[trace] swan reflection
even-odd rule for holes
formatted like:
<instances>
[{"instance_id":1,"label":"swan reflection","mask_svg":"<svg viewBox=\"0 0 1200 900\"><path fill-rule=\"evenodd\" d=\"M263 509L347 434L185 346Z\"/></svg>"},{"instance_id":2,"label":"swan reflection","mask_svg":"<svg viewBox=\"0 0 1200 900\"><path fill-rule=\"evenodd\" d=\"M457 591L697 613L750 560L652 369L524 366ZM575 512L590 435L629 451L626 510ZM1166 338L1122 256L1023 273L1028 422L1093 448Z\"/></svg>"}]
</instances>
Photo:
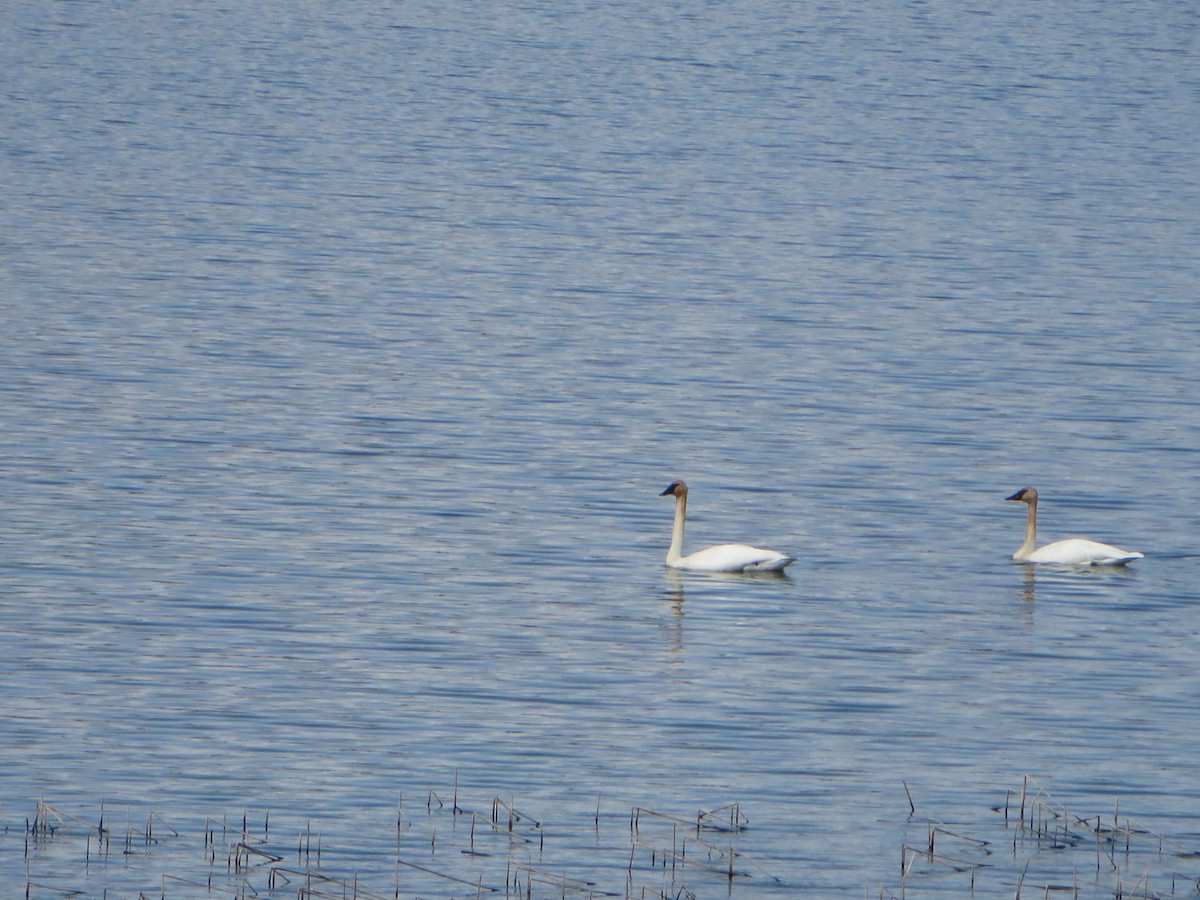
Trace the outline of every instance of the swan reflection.
<instances>
[{"instance_id":1,"label":"swan reflection","mask_svg":"<svg viewBox=\"0 0 1200 900\"><path fill-rule=\"evenodd\" d=\"M683 615L683 603L686 597L685 582L689 579L693 584L732 583L745 583L749 581L771 581L792 584L793 580L787 573L780 570L767 570L740 572L711 572L695 573L668 568L664 572L667 584L663 592L664 598L669 601L677 614Z\"/></svg>"}]
</instances>

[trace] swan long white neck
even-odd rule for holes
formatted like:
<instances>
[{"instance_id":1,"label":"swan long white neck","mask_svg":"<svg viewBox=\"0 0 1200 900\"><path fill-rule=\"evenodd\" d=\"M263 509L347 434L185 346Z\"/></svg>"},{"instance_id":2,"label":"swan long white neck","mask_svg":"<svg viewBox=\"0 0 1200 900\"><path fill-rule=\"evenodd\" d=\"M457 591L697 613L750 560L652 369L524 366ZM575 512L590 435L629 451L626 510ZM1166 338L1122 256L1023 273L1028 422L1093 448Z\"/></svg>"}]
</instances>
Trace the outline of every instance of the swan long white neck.
<instances>
[{"instance_id":1,"label":"swan long white neck","mask_svg":"<svg viewBox=\"0 0 1200 900\"><path fill-rule=\"evenodd\" d=\"M671 540L666 559L667 566L671 566L679 562L682 558L682 549L684 537L687 498L687 494L677 494Z\"/></svg>"},{"instance_id":2,"label":"swan long white neck","mask_svg":"<svg viewBox=\"0 0 1200 900\"><path fill-rule=\"evenodd\" d=\"M1012 558L1019 560L1027 558L1034 552L1036 544L1036 526L1037 500L1035 496L1028 504L1026 532L1024 541L1014 554Z\"/></svg>"}]
</instances>

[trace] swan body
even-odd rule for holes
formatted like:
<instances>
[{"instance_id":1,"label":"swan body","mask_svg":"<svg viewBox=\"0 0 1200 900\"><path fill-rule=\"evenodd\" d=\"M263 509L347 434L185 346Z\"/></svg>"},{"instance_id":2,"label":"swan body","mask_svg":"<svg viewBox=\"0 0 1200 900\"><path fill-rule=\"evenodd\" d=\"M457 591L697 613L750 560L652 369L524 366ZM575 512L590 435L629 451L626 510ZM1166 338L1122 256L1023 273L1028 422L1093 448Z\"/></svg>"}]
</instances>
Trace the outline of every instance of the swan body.
<instances>
[{"instance_id":1,"label":"swan body","mask_svg":"<svg viewBox=\"0 0 1200 900\"><path fill-rule=\"evenodd\" d=\"M666 566L676 569L703 572L739 572L780 571L793 562L794 558L779 552L737 543L715 545L684 556L682 550L685 525L688 488L684 481L676 480L659 496L674 496L676 501L671 543L666 556Z\"/></svg>"},{"instance_id":2,"label":"swan body","mask_svg":"<svg viewBox=\"0 0 1200 900\"><path fill-rule=\"evenodd\" d=\"M1036 517L1038 494L1034 487L1025 487L1005 499L1027 503L1028 510L1025 541L1011 557L1018 562L1070 565L1124 565L1134 560L1143 558L1143 554L1084 538L1073 538L1056 541L1035 549L1036 541Z\"/></svg>"}]
</instances>

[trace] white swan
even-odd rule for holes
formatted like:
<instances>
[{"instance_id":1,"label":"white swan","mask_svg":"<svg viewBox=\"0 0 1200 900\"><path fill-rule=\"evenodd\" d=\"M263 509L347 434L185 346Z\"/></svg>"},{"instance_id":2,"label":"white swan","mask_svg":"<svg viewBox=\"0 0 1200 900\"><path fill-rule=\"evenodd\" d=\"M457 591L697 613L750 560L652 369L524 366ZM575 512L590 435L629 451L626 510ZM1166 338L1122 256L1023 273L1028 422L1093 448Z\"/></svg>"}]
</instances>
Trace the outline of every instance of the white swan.
<instances>
[{"instance_id":1,"label":"white swan","mask_svg":"<svg viewBox=\"0 0 1200 900\"><path fill-rule=\"evenodd\" d=\"M688 488L685 482L676 479L659 496L674 496L676 500L675 513L670 546L666 556L666 566L677 569L706 572L733 572L780 571L793 562L794 558L778 552L735 543L715 545L685 556L682 555Z\"/></svg>"},{"instance_id":2,"label":"white swan","mask_svg":"<svg viewBox=\"0 0 1200 900\"><path fill-rule=\"evenodd\" d=\"M1038 493L1034 487L1024 487L1005 500L1025 502L1028 507L1025 540L1013 555L1013 559L1020 562L1074 565L1124 565L1143 556L1140 552L1126 550L1110 545L1082 538L1073 538L1056 541L1035 550Z\"/></svg>"}]
</instances>

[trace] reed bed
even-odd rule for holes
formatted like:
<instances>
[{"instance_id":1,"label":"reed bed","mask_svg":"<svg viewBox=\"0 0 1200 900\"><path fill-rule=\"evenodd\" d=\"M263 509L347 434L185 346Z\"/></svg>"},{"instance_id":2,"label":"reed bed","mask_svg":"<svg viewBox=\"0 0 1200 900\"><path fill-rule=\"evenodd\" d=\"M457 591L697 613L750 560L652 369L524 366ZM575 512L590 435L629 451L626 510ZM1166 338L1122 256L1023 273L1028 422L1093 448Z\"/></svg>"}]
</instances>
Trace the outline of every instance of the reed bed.
<instances>
[{"instance_id":1,"label":"reed bed","mask_svg":"<svg viewBox=\"0 0 1200 900\"><path fill-rule=\"evenodd\" d=\"M202 818L193 826L160 814L106 804L87 814L39 800L23 827L0 824L0 878L13 898L14 859L22 863L24 900L92 897L179 900L191 898L296 898L300 900L393 900L427 898L530 900L695 900L699 898L807 895L758 862L753 822L738 803L683 814L642 805L606 810L599 796L590 820L551 823L524 804L498 794L479 804L460 797L457 783L443 795L433 789L396 800L393 829L385 808L375 810L370 828L324 832L312 820L248 813ZM863 888L883 900L969 896L1023 900L1061 898L1133 900L1200 896L1200 848L1159 833L1120 812L1079 814L1028 775L978 819L964 823L923 817L919 801L905 784L908 808L896 810L895 826L902 831L898 884ZM828 863L835 864L852 851L829 842ZM819 823L796 820L793 827L819 833Z\"/></svg>"},{"instance_id":2,"label":"reed bed","mask_svg":"<svg viewBox=\"0 0 1200 900\"><path fill-rule=\"evenodd\" d=\"M879 898L913 898L944 892L974 893L985 880L993 896L997 885L1015 900L1026 898L1112 898L1116 900L1157 900L1200 895L1200 849L1167 837L1119 813L1079 815L1032 777L1025 775L1018 788L1005 790L1003 802L991 808L1003 820L975 824L976 835L931 819L925 822L926 840L921 844L901 843L900 888L880 888ZM909 793L912 818L917 809Z\"/></svg>"},{"instance_id":3,"label":"reed bed","mask_svg":"<svg viewBox=\"0 0 1200 900\"><path fill-rule=\"evenodd\" d=\"M177 900L196 897L373 900L380 898L504 898L510 900L593 898L684 900L705 894L732 897L739 882L768 876L737 845L751 830L740 804L699 810L689 818L639 805L624 814L604 811L598 796L593 820L582 827L548 826L514 799L497 796L476 806L460 798L456 783L448 800L432 789L396 803L394 837L383 842L377 834L356 846L343 835L331 841L308 820L301 828L272 826L271 814L206 817L193 829L159 815L121 808L115 820L108 803L90 817L39 800L24 829L25 899L87 897Z\"/></svg>"}]
</instances>

